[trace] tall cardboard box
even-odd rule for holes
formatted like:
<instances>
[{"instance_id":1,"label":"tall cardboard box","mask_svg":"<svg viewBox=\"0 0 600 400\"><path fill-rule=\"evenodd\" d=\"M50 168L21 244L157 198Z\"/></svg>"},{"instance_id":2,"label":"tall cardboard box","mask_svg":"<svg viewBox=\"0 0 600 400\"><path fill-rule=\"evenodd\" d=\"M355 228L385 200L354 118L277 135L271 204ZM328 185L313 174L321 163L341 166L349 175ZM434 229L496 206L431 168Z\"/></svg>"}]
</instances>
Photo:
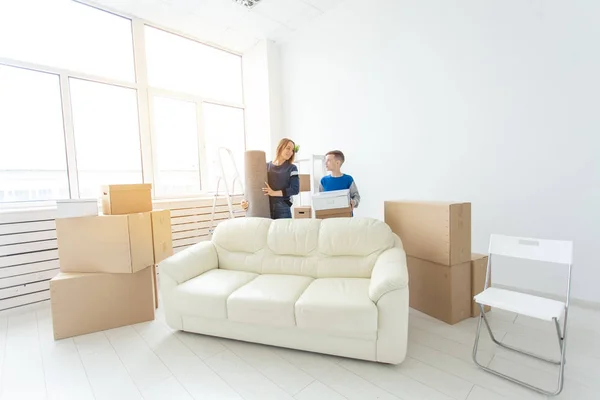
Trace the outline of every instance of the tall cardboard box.
<instances>
[{"instance_id":1,"label":"tall cardboard box","mask_svg":"<svg viewBox=\"0 0 600 400\"><path fill-rule=\"evenodd\" d=\"M170 210L166 209L167 210L155 210L151 212L152 233L154 254L154 263L157 264L173 254L172 231Z\"/></svg>"},{"instance_id":2,"label":"tall cardboard box","mask_svg":"<svg viewBox=\"0 0 600 400\"><path fill-rule=\"evenodd\" d=\"M90 333L153 320L155 311L153 273L153 268L149 267L134 274L76 273L60 273L50 281L50 291L54 338L59 339Z\"/></svg>"},{"instance_id":3,"label":"tall cardboard box","mask_svg":"<svg viewBox=\"0 0 600 400\"><path fill-rule=\"evenodd\" d=\"M476 317L480 315L480 308L477 304L473 299L474 296L480 293L484 290L486 277L488 259L487 255L476 254L472 254L471 265L472 282L471 286L472 292L472 307L471 316ZM488 306L484 306L484 310L486 313L492 309Z\"/></svg>"},{"instance_id":4,"label":"tall cardboard box","mask_svg":"<svg viewBox=\"0 0 600 400\"><path fill-rule=\"evenodd\" d=\"M134 273L144 269L154 264L154 255L151 219L151 212L125 215L106 215L86 217L56 219L56 227L60 272L93 272L116 273Z\"/></svg>"},{"instance_id":5,"label":"tall cardboard box","mask_svg":"<svg viewBox=\"0 0 600 400\"><path fill-rule=\"evenodd\" d=\"M147 212L152 211L152 205L151 184L124 184L122 185L106 185L102 187L102 212L106 215L122 215L134 213Z\"/></svg>"},{"instance_id":6,"label":"tall cardboard box","mask_svg":"<svg viewBox=\"0 0 600 400\"><path fill-rule=\"evenodd\" d=\"M294 207L294 218L297 219L308 219L312 218L312 208L309 206L298 206Z\"/></svg>"},{"instance_id":7,"label":"tall cardboard box","mask_svg":"<svg viewBox=\"0 0 600 400\"><path fill-rule=\"evenodd\" d=\"M455 324L471 316L472 293L471 288L471 261L451 266L447 266L408 256L407 262L409 277L409 303L411 307L435 318L450 324Z\"/></svg>"},{"instance_id":8,"label":"tall cardboard box","mask_svg":"<svg viewBox=\"0 0 600 400\"><path fill-rule=\"evenodd\" d=\"M471 258L471 203L422 202L386 201L384 207L385 221L396 234L401 238L407 255L447 266L469 262Z\"/></svg>"}]
</instances>

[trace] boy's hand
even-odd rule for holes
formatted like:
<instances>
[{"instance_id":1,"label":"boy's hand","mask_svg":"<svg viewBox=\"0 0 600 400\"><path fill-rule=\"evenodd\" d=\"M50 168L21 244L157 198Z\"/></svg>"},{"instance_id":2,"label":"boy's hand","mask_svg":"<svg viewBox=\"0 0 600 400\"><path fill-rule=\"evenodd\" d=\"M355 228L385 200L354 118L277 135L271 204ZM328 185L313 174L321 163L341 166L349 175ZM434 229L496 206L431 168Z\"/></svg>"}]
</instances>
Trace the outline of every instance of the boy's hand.
<instances>
[{"instance_id":1,"label":"boy's hand","mask_svg":"<svg viewBox=\"0 0 600 400\"><path fill-rule=\"evenodd\" d=\"M247 200L243 199L240 204L242 208L243 208L246 212L249 207L249 202L248 204Z\"/></svg>"}]
</instances>

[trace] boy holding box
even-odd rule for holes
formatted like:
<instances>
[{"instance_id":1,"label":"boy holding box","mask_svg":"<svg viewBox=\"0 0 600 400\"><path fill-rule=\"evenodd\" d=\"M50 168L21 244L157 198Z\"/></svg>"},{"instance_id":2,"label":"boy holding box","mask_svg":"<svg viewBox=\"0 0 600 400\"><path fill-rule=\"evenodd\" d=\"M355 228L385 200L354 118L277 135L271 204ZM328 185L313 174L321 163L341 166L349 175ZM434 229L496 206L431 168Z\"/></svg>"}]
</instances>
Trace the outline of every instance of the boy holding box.
<instances>
[{"instance_id":1,"label":"boy holding box","mask_svg":"<svg viewBox=\"0 0 600 400\"><path fill-rule=\"evenodd\" d=\"M331 175L326 176L321 179L319 191L329 191L349 189L351 198L350 205L352 209L357 208L360 202L360 195L356 185L352 176L341 173L341 167L345 161L344 154L338 150L327 152L326 157L326 170L331 172Z\"/></svg>"}]
</instances>

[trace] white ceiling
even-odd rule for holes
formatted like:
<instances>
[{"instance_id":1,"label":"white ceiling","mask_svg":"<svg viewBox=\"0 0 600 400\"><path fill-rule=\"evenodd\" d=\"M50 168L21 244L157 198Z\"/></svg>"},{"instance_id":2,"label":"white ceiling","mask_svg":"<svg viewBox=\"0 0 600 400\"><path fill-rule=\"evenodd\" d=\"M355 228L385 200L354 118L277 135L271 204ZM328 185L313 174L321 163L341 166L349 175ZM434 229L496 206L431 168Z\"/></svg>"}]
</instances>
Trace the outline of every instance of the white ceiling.
<instances>
[{"instance_id":1,"label":"white ceiling","mask_svg":"<svg viewBox=\"0 0 600 400\"><path fill-rule=\"evenodd\" d=\"M230 0L84 0L83 2L100 6L121 13L135 16L197 38L205 42L215 44L242 53L251 47L260 39L267 38L281 43L289 38L294 32L345 0L263 0L250 11Z\"/></svg>"}]
</instances>

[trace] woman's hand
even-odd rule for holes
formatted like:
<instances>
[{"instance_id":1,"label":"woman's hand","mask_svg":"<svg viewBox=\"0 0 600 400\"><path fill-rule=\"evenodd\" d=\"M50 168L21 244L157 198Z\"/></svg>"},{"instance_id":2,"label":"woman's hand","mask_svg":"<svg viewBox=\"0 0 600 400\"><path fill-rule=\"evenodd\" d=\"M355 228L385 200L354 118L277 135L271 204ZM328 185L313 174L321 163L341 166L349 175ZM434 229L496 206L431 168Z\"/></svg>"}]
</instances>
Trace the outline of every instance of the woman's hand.
<instances>
[{"instance_id":1,"label":"woman's hand","mask_svg":"<svg viewBox=\"0 0 600 400\"><path fill-rule=\"evenodd\" d=\"M248 204L247 200L243 199L240 204L242 208L243 208L246 212L249 207L249 202Z\"/></svg>"},{"instance_id":2,"label":"woman's hand","mask_svg":"<svg viewBox=\"0 0 600 400\"><path fill-rule=\"evenodd\" d=\"M277 191L275 191L269 186L267 182L265 182L266 187L262 189L265 196L276 197L281 197L283 196L283 192L281 190Z\"/></svg>"}]
</instances>

